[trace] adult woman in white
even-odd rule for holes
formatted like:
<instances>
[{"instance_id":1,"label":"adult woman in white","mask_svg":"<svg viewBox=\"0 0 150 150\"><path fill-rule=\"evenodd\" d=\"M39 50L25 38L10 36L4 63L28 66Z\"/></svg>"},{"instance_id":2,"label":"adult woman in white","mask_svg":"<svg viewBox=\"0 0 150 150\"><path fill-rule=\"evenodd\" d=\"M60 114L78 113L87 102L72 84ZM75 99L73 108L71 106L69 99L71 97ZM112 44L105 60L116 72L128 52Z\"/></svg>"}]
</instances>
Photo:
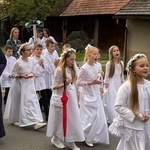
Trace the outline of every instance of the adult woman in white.
<instances>
[{"instance_id":1,"label":"adult woman in white","mask_svg":"<svg viewBox=\"0 0 150 150\"><path fill-rule=\"evenodd\" d=\"M45 53L46 47L46 43L44 42L48 39L52 40L55 44L55 50L58 51L58 42L54 39L53 35L52 37L48 29L46 28L44 28L43 31L43 37L41 41L42 41L43 49Z\"/></svg>"}]
</instances>

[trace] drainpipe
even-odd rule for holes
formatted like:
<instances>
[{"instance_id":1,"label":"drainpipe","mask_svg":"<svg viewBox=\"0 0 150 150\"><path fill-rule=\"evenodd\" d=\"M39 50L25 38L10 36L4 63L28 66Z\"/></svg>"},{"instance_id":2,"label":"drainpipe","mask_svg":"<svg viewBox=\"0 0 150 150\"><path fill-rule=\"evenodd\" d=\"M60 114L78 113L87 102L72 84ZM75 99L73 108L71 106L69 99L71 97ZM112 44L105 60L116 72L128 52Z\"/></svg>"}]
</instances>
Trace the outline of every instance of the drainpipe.
<instances>
[{"instance_id":1,"label":"drainpipe","mask_svg":"<svg viewBox=\"0 0 150 150\"><path fill-rule=\"evenodd\" d=\"M67 17L63 18L62 32L62 37L63 35L62 39L63 43L64 43L67 37Z\"/></svg>"},{"instance_id":2,"label":"drainpipe","mask_svg":"<svg viewBox=\"0 0 150 150\"><path fill-rule=\"evenodd\" d=\"M98 47L98 43L99 33L98 35L99 31L99 18L96 18L95 21L94 35L94 46Z\"/></svg>"},{"instance_id":3,"label":"drainpipe","mask_svg":"<svg viewBox=\"0 0 150 150\"><path fill-rule=\"evenodd\" d=\"M127 42L128 28L127 27L120 23L119 24L119 19L117 19L116 22L116 24L124 28L125 30L124 41L124 45L123 58L124 65L126 66L127 60Z\"/></svg>"},{"instance_id":4,"label":"drainpipe","mask_svg":"<svg viewBox=\"0 0 150 150\"><path fill-rule=\"evenodd\" d=\"M127 37L128 31L127 27L125 27L125 31L124 42L124 55L123 53L124 59L123 59L125 66L127 63Z\"/></svg>"}]
</instances>

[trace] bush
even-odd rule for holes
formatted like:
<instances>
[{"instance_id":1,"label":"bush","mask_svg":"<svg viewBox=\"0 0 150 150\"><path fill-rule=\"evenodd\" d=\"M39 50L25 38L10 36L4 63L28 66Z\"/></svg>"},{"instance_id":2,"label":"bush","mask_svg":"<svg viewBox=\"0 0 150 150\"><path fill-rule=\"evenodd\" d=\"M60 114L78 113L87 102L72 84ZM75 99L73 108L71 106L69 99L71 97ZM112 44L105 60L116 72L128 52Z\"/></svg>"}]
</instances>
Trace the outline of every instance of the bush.
<instances>
[{"instance_id":1,"label":"bush","mask_svg":"<svg viewBox=\"0 0 150 150\"><path fill-rule=\"evenodd\" d=\"M71 45L71 47L77 50L77 52L81 52L85 50L85 48L88 44L90 41L89 37L88 37L87 33L86 33L83 31L75 31L71 32L70 36L69 34L64 44L67 43Z\"/></svg>"}]
</instances>

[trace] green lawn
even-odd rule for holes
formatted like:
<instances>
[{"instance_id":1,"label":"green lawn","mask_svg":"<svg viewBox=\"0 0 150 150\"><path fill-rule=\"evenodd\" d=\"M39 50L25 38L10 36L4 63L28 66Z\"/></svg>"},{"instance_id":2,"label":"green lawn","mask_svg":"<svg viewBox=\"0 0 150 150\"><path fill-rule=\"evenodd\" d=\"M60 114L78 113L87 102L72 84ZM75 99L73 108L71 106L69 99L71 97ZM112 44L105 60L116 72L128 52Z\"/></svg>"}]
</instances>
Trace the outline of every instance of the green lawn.
<instances>
[{"instance_id":1,"label":"green lawn","mask_svg":"<svg viewBox=\"0 0 150 150\"><path fill-rule=\"evenodd\" d=\"M76 55L76 61L83 61L84 59L84 52L80 53L81 52L77 52ZM108 61L109 57L108 54L104 53L101 53L100 56L100 61ZM61 54L60 50L59 52L59 56Z\"/></svg>"},{"instance_id":2,"label":"green lawn","mask_svg":"<svg viewBox=\"0 0 150 150\"><path fill-rule=\"evenodd\" d=\"M83 61L84 59L84 52L79 53L81 52L77 52L76 55L76 61ZM108 54L104 53L101 53L100 56L100 61L108 61L109 57ZM4 47L1 46L2 51L4 52ZM60 57L61 51L58 52L58 53Z\"/></svg>"},{"instance_id":3,"label":"green lawn","mask_svg":"<svg viewBox=\"0 0 150 150\"><path fill-rule=\"evenodd\" d=\"M0 48L1 48L4 53L4 47L1 46Z\"/></svg>"},{"instance_id":4,"label":"green lawn","mask_svg":"<svg viewBox=\"0 0 150 150\"><path fill-rule=\"evenodd\" d=\"M109 56L109 55L105 53L100 53L100 61L102 65L102 70L105 71L105 67L107 60L108 62ZM79 53L81 52L77 52L76 55L76 61L78 66L81 67L83 65L84 57L84 52ZM58 53L60 57L61 51L58 52Z\"/></svg>"},{"instance_id":5,"label":"green lawn","mask_svg":"<svg viewBox=\"0 0 150 150\"><path fill-rule=\"evenodd\" d=\"M76 55L76 61L83 61L84 59L84 53L77 52ZM109 58L108 54L102 54L101 52L100 56L100 60L103 61L107 61L109 59L108 56Z\"/></svg>"}]
</instances>

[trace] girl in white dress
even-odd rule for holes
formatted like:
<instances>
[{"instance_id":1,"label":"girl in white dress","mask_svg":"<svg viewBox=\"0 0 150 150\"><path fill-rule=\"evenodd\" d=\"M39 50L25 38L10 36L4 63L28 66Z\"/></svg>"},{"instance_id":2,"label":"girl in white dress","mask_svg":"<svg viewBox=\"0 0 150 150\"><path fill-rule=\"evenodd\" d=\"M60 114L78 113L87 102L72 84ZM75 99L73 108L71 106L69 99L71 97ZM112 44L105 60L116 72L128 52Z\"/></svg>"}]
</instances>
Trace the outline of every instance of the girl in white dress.
<instances>
[{"instance_id":1,"label":"girl in white dress","mask_svg":"<svg viewBox=\"0 0 150 150\"><path fill-rule=\"evenodd\" d=\"M79 141L84 141L84 133L83 133L81 121L79 109L77 96L75 84L76 74L74 66L74 62L76 57L75 50L71 48L70 48L61 55L62 57L58 66L58 67L55 72L54 81L52 88L53 88L53 92L50 103L50 109L48 123L47 131L47 135L48 137L52 137L51 142L54 145L58 148L65 148L64 144L59 141L64 141L63 126L62 115L62 110L63 108L61 100L63 90L64 86L64 80L65 82L66 90L68 98L67 107L67 131L66 135L65 140L69 145L71 149L75 150L79 150L81 149L77 147L74 142L76 141L81 142Z\"/></svg>"},{"instance_id":2,"label":"girl in white dress","mask_svg":"<svg viewBox=\"0 0 150 150\"><path fill-rule=\"evenodd\" d=\"M104 143L109 144L109 137L107 124L101 97L100 94L100 84L102 84L97 78L98 74L102 71L97 62L99 57L99 52L98 48L92 46L88 46L86 49L85 54L85 64L81 67L79 71L79 75L77 81L77 85L79 86L80 90L79 100L80 102L80 108L82 123L84 129L85 141L87 145L92 147L94 143Z\"/></svg>"},{"instance_id":3,"label":"girl in white dress","mask_svg":"<svg viewBox=\"0 0 150 150\"><path fill-rule=\"evenodd\" d=\"M62 47L62 53L66 51L67 51L67 49L71 48L71 45L69 44L64 44ZM79 69L77 65L76 60L74 63L74 67L76 72L76 76L78 76ZM61 56L58 58L61 59Z\"/></svg>"},{"instance_id":4,"label":"girl in white dress","mask_svg":"<svg viewBox=\"0 0 150 150\"><path fill-rule=\"evenodd\" d=\"M14 79L11 85L4 113L4 119L8 119L8 121L12 123L21 127L29 126L30 125L34 125L34 129L38 129L45 126L46 124L47 123L42 123L43 119L40 108L38 100L36 93L35 88L33 77L34 75L33 71L33 67L34 67L32 59L28 57L31 55L31 49L29 45L30 44L24 43L26 44L22 44L19 50L21 56L15 63L13 67L11 72L11 76L15 78Z\"/></svg>"},{"instance_id":5,"label":"girl in white dress","mask_svg":"<svg viewBox=\"0 0 150 150\"><path fill-rule=\"evenodd\" d=\"M114 108L115 101L117 92L119 88L124 80L124 75L123 70L124 72L124 66L122 61L120 61L120 52L118 47L114 45L109 49L109 60L106 64L106 68L104 82L104 91L106 95L105 96L105 101L107 105L107 111L108 118L107 122L110 123L112 123L114 118L118 115L117 114Z\"/></svg>"},{"instance_id":6,"label":"girl in white dress","mask_svg":"<svg viewBox=\"0 0 150 150\"><path fill-rule=\"evenodd\" d=\"M150 82L144 79L148 74L149 69L147 57L143 54L136 54L135 56L131 58L129 62L127 64L128 77L126 81L121 86L118 91L118 92L115 104L115 109L119 115L118 118L115 118L113 123L110 125L109 129L111 133L121 137L121 139L118 145L116 150L149 150L150 148L150 123L149 119L150 115Z\"/></svg>"}]
</instances>

